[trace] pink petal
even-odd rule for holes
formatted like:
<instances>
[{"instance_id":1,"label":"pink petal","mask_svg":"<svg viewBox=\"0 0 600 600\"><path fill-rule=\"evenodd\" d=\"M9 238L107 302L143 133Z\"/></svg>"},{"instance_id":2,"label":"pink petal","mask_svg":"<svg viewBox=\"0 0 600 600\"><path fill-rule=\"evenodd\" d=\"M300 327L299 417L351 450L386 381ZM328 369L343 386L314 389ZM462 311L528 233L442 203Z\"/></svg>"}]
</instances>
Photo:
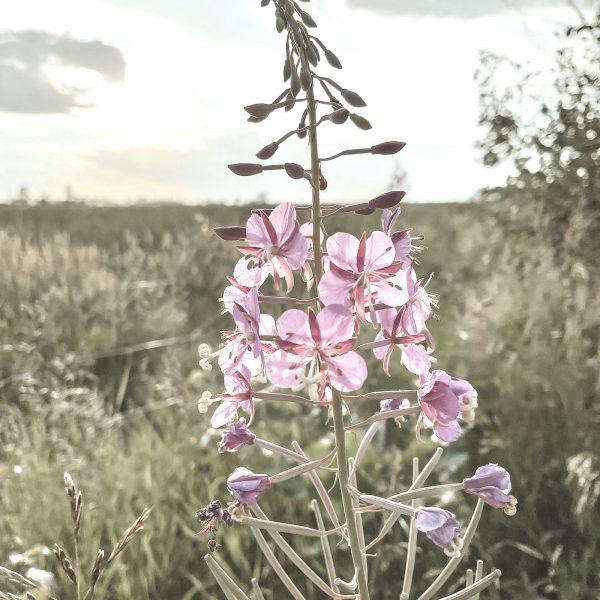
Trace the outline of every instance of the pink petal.
<instances>
[{"instance_id":1,"label":"pink petal","mask_svg":"<svg viewBox=\"0 0 600 600\"><path fill-rule=\"evenodd\" d=\"M387 345L380 346L373 348L373 352L376 358L383 359L387 351L389 344ZM385 338L384 334L381 330L376 336L374 340L375 342L386 339ZM381 310L377 312L382 312Z\"/></svg>"},{"instance_id":2,"label":"pink petal","mask_svg":"<svg viewBox=\"0 0 600 600\"><path fill-rule=\"evenodd\" d=\"M238 407L238 402L229 400L221 402L220 404L214 412L211 418L211 425L213 428L217 428L221 427L230 421L236 415Z\"/></svg>"},{"instance_id":3,"label":"pink petal","mask_svg":"<svg viewBox=\"0 0 600 600\"><path fill-rule=\"evenodd\" d=\"M434 431L437 437L441 440L445 442L450 443L456 441L460 437L461 433L461 427L457 421L453 421L453 422L447 425L443 425L438 422L434 423Z\"/></svg>"},{"instance_id":4,"label":"pink petal","mask_svg":"<svg viewBox=\"0 0 600 600\"><path fill-rule=\"evenodd\" d=\"M305 344L312 345L313 342L308 323L308 317L306 313L297 309L291 309L284 312L277 320L277 329L279 337L284 340L299 344Z\"/></svg>"},{"instance_id":5,"label":"pink petal","mask_svg":"<svg viewBox=\"0 0 600 600\"><path fill-rule=\"evenodd\" d=\"M284 203L279 205L270 213L269 218L276 232L278 245L281 247L293 233L295 228L296 212L294 206L289 203Z\"/></svg>"},{"instance_id":6,"label":"pink petal","mask_svg":"<svg viewBox=\"0 0 600 600\"><path fill-rule=\"evenodd\" d=\"M237 263L234 269L234 279L243 286L250 287L260 287L267 278L272 267L269 262L260 267L251 266L249 258L243 256Z\"/></svg>"},{"instance_id":7,"label":"pink petal","mask_svg":"<svg viewBox=\"0 0 600 600\"><path fill-rule=\"evenodd\" d=\"M327 357L326 360L329 366L329 378L333 387L341 391L347 392L356 390L362 386L367 376L367 366L363 358L355 352L349 352L345 354L337 357Z\"/></svg>"},{"instance_id":8,"label":"pink petal","mask_svg":"<svg viewBox=\"0 0 600 600\"><path fill-rule=\"evenodd\" d=\"M334 234L327 239L327 248L329 259L339 267L350 271L357 272L357 265L356 261L359 247L359 240L355 237L347 233L340 232Z\"/></svg>"},{"instance_id":9,"label":"pink petal","mask_svg":"<svg viewBox=\"0 0 600 600\"><path fill-rule=\"evenodd\" d=\"M288 240L282 250L284 256L287 260L290 267L295 270L301 268L308 257L309 249L309 244L305 237L298 231L293 234Z\"/></svg>"},{"instance_id":10,"label":"pink petal","mask_svg":"<svg viewBox=\"0 0 600 600\"><path fill-rule=\"evenodd\" d=\"M366 242L365 270L378 270L389 266L395 259L396 252L391 238L383 232L375 231L371 235Z\"/></svg>"},{"instance_id":11,"label":"pink petal","mask_svg":"<svg viewBox=\"0 0 600 600\"><path fill-rule=\"evenodd\" d=\"M318 287L319 297L325 305L336 304L348 304L347 296L354 283L353 281L341 276L333 271L329 271L323 275Z\"/></svg>"},{"instance_id":12,"label":"pink petal","mask_svg":"<svg viewBox=\"0 0 600 600\"><path fill-rule=\"evenodd\" d=\"M317 316L317 320L321 335L323 345L331 345L340 342L344 342L352 338L354 330L354 320L350 309L344 306L337 304L333 304L327 306L320 311Z\"/></svg>"},{"instance_id":13,"label":"pink petal","mask_svg":"<svg viewBox=\"0 0 600 600\"><path fill-rule=\"evenodd\" d=\"M266 371L270 382L277 386L285 388L290 388L300 384L302 380L297 376L302 373L305 365L309 362L308 358L296 356L282 350L278 350L267 358Z\"/></svg>"},{"instance_id":14,"label":"pink petal","mask_svg":"<svg viewBox=\"0 0 600 600\"><path fill-rule=\"evenodd\" d=\"M411 372L418 375L427 373L430 369L432 364L430 355L420 346L412 344L413 345L402 346L402 352L401 363Z\"/></svg>"},{"instance_id":15,"label":"pink petal","mask_svg":"<svg viewBox=\"0 0 600 600\"><path fill-rule=\"evenodd\" d=\"M249 244L256 247L261 248L271 243L270 238L260 215L255 213L249 217L246 226L246 239Z\"/></svg>"}]
</instances>

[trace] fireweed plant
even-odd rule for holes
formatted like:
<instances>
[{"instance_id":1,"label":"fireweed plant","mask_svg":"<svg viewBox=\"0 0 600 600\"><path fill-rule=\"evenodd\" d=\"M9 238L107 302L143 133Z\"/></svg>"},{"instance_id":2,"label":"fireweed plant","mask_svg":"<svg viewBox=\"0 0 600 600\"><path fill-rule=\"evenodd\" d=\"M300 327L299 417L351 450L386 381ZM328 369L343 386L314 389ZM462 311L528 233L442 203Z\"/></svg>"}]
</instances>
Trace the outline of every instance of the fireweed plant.
<instances>
[{"instance_id":1,"label":"fireweed plant","mask_svg":"<svg viewBox=\"0 0 600 600\"><path fill-rule=\"evenodd\" d=\"M216 361L224 376L224 391L214 397L206 391L198 402L201 414L214 404L211 427L223 429L218 452L233 452L249 444L284 456L296 465L274 475L255 473L244 465L234 469L225 482L232 499L227 504L216 499L197 511L196 518L203 524L200 533L209 535L207 563L228 600L249 598L211 555L218 547L216 531L236 524L248 526L273 570L295 600L305 598L267 543L265 534L326 598L369 600L368 557L401 517L409 518L408 549L400 600L410 599L418 531L443 550L450 560L419 600L433 598L459 564L472 539L485 503L513 516L516 503L507 471L494 463L482 467L458 484L425 486L443 451L440 447L421 470L414 458L412 486L388 498L363 493L357 485L357 472L370 443L389 418L402 426L410 416L416 419L416 434L431 428L434 440L450 445L461 436L461 423L472 423L478 403L476 390L466 381L434 368L433 341L426 324L435 302L414 270L415 239L409 229L395 230L403 191L390 191L367 202L351 205L321 205L320 192L328 186L322 170L329 161L356 154L390 155L399 152L406 144L392 140L368 148L348 149L326 157L320 156L317 131L325 123L340 125L349 120L363 130L371 128L367 119L351 111L366 104L359 95L316 72L323 56L332 68L342 68L339 59L311 32L316 25L312 17L293 0L262 0L261 6L274 6L276 30L286 36L283 77L288 86L273 102L248 105L249 122L261 122L276 110L303 109L298 127L257 152L257 158L268 161L292 135L307 140L310 152L310 167L287 162L281 164L239 163L228 166L239 177L279 169L293 179L308 181L313 203L305 207L284 203L272 208L254 211L244 226L221 227L214 230L223 240L238 241L241 256L223 293L224 310L233 317L233 329L224 332L221 347L213 353L205 343L199 347L200 365L209 370ZM255 415L255 400L294 403L322 408L324 425L331 418L335 440L333 451L319 458L309 458L295 441L288 448L257 437L249 430ZM306 473L320 502L312 501L317 527L272 521L259 507L258 495L272 493L279 483ZM419 380L416 389L359 393L368 375L364 354L370 353L380 360L387 375L391 361L398 361ZM382 209L382 229L358 237L342 232L327 236L324 225L338 213L369 214ZM465 529L450 511L422 503L451 490L478 496L476 507ZM317 574L281 535L313 536L320 540L326 574ZM483 578L481 560L475 573L467 570L466 587L446 598L474 598L501 575L497 569ZM362 519L382 512L389 516L372 540L365 539ZM359 422L349 422L353 403L373 404L374 414ZM351 559L355 576L348 582L336 576L336 561ZM365 432L353 457L347 454L345 433L357 430ZM336 485L327 491L319 473L335 473ZM277 319L267 313L275 302L286 308ZM272 296L260 291L269 278L278 294ZM252 581L252 595L259 600L264 597L257 580ZM305 283L306 294L290 295L300 279ZM338 514L331 493L340 495L343 514ZM320 503L332 523L324 525ZM308 222L300 224L298 215L310 215Z\"/></svg>"}]
</instances>

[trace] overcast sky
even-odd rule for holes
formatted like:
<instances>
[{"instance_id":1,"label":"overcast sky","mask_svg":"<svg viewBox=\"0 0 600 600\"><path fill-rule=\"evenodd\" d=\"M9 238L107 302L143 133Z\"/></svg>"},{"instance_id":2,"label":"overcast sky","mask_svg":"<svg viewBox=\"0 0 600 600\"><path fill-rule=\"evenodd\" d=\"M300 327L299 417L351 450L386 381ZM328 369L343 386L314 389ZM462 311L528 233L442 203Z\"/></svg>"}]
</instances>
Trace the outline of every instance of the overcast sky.
<instances>
[{"instance_id":1,"label":"overcast sky","mask_svg":"<svg viewBox=\"0 0 600 600\"><path fill-rule=\"evenodd\" d=\"M275 172L241 180L226 170L226 163L250 161L257 150L296 125L298 117L290 113L276 114L258 126L246 122L243 105L272 100L283 89L281 74L284 38L274 32L272 7L260 9L258 0L23 0L3 3L0 36L0 200L14 197L23 185L33 194L61 200L68 185L76 196L117 202L150 199L231 201L255 199L261 193L272 201L300 200L308 194L304 181L290 181ZM480 48L541 64L548 59L557 26L575 20L573 11L557 0L315 0L305 7L319 24L318 35L342 59L344 70L333 73L325 65L322 70L348 88L359 92L369 105L359 111L371 121L374 129L364 133L350 124L341 127L325 124L321 131L322 155L393 139L408 142L398 157L360 157L337 161L325 171L330 185L325 198L359 200L385 191L396 167L406 170L411 201L465 200L481 187L501 182L507 171L484 169L474 146L477 135L477 91L473 77ZM276 159L307 163L306 143L296 140L281 148Z\"/></svg>"}]
</instances>

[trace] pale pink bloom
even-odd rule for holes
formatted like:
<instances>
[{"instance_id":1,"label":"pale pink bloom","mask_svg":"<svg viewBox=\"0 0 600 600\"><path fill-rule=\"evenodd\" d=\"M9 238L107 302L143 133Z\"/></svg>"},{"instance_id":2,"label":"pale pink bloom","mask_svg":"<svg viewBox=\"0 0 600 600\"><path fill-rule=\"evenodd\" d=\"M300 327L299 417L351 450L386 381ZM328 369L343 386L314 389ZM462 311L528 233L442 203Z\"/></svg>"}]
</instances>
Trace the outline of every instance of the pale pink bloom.
<instances>
[{"instance_id":1,"label":"pale pink bloom","mask_svg":"<svg viewBox=\"0 0 600 600\"><path fill-rule=\"evenodd\" d=\"M288 291L292 290L294 283L293 271L302 268L308 256L309 246L296 221L296 212L294 206L287 202L278 206L268 214L263 211L251 215L246 224L246 244L239 249L246 255L239 261L235 268L234 277L242 285L259 287L270 273L278 286L281 279L286 279Z\"/></svg>"},{"instance_id":2,"label":"pale pink bloom","mask_svg":"<svg viewBox=\"0 0 600 600\"><path fill-rule=\"evenodd\" d=\"M413 249L411 234L411 229L407 229L395 232L391 232L396 220L400 214L401 208L397 208L393 211L386 209L382 211L382 231L391 238L395 248L397 261L405 261L410 259L410 254Z\"/></svg>"},{"instance_id":3,"label":"pale pink bloom","mask_svg":"<svg viewBox=\"0 0 600 600\"><path fill-rule=\"evenodd\" d=\"M238 410L242 409L251 415L251 422L254 411L250 381L250 372L246 367L241 366L239 371L230 375L225 375L224 380L225 393L214 396L222 402L214 412L211 418L211 426L215 428L219 428L236 418Z\"/></svg>"},{"instance_id":4,"label":"pale pink bloom","mask_svg":"<svg viewBox=\"0 0 600 600\"><path fill-rule=\"evenodd\" d=\"M238 467L231 473L227 479L227 485L228 489L235 500L243 504L250 505L256 505L258 493L270 488L270 478L265 474L256 474L244 467Z\"/></svg>"},{"instance_id":5,"label":"pale pink bloom","mask_svg":"<svg viewBox=\"0 0 600 600\"><path fill-rule=\"evenodd\" d=\"M391 282L397 290L398 306L402 306L402 312L400 324L400 328L408 335L417 335L424 332L426 321L432 313L432 299L421 284L421 280L417 280L416 274L412 266L407 264L395 274Z\"/></svg>"},{"instance_id":6,"label":"pale pink bloom","mask_svg":"<svg viewBox=\"0 0 600 600\"><path fill-rule=\"evenodd\" d=\"M382 344L373 349L374 355L383 361L384 372L389 376L389 364L394 348L398 347L401 351L401 362L410 372L419 375L429 372L432 362L432 358L423 347L416 344L416 342L425 341L425 336L421 334L417 335L409 335L402 330L402 321L404 306L398 311L392 308L377 311L377 316L382 327L374 341Z\"/></svg>"},{"instance_id":7,"label":"pale pink bloom","mask_svg":"<svg viewBox=\"0 0 600 600\"><path fill-rule=\"evenodd\" d=\"M266 368L270 381L279 387L294 387L305 382L302 377L305 367L310 365L310 370L320 378L320 389L324 391L328 382L335 388L342 391L351 391L360 388L367 376L367 367L363 358L351 350L354 346L354 319L349 309L339 305L329 305L315 315L311 310L307 313L296 309L286 311L279 318L276 325L278 338L275 342L280 349L270 356Z\"/></svg>"},{"instance_id":8,"label":"pale pink bloom","mask_svg":"<svg viewBox=\"0 0 600 600\"><path fill-rule=\"evenodd\" d=\"M454 442L460 435L461 429L457 419L460 414L462 399L475 391L467 381L452 377L442 370L435 370L430 373L421 376L418 392L419 402L424 415L427 419L426 424L430 424L438 438L446 442Z\"/></svg>"},{"instance_id":9,"label":"pale pink bloom","mask_svg":"<svg viewBox=\"0 0 600 600\"><path fill-rule=\"evenodd\" d=\"M374 231L368 239L364 233L360 240L350 234L339 232L327 239L327 262L329 269L323 276L318 289L320 298L325 305L339 304L349 306L354 309L361 320L366 321L365 305L372 307L376 301L391 306L401 306L405 301L406 294L401 294L394 281L393 277L403 264L396 261L396 251L391 238L382 232ZM370 310L372 318L375 321L374 311Z\"/></svg>"},{"instance_id":10,"label":"pale pink bloom","mask_svg":"<svg viewBox=\"0 0 600 600\"><path fill-rule=\"evenodd\" d=\"M225 375L232 374L239 370L243 363L250 369L251 375L255 376L263 370L264 366L263 348L268 350L268 346L261 343L260 336L270 334L274 331L274 319L269 315L260 315L257 288L251 288L247 294L238 301L233 301L231 310L236 326L236 331L227 331L221 332L227 341L225 346L219 354L218 361L222 371Z\"/></svg>"}]
</instances>

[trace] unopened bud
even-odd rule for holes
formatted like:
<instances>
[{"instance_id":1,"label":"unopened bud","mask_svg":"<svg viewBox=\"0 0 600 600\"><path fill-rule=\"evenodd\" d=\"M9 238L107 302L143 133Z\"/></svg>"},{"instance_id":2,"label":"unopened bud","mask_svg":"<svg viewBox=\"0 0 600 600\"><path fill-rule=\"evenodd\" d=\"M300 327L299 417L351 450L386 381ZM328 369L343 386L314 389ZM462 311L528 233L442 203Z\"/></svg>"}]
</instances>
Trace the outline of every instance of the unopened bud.
<instances>
[{"instance_id":1,"label":"unopened bud","mask_svg":"<svg viewBox=\"0 0 600 600\"><path fill-rule=\"evenodd\" d=\"M326 59L331 66L335 68L340 69L342 68L342 65L340 61L336 55L332 52L330 50L326 50L325 55Z\"/></svg>"},{"instance_id":2,"label":"unopened bud","mask_svg":"<svg viewBox=\"0 0 600 600\"><path fill-rule=\"evenodd\" d=\"M328 185L328 183L325 177L321 174L319 180L319 189L322 191L326 189Z\"/></svg>"},{"instance_id":3,"label":"unopened bud","mask_svg":"<svg viewBox=\"0 0 600 600\"><path fill-rule=\"evenodd\" d=\"M291 63L289 59L290 58L286 58L284 62L283 73L283 77L284 81L286 81L290 78L291 74Z\"/></svg>"},{"instance_id":4,"label":"unopened bud","mask_svg":"<svg viewBox=\"0 0 600 600\"><path fill-rule=\"evenodd\" d=\"M297 96L301 88L301 83L298 74L295 69L292 69L290 84L290 92L293 97Z\"/></svg>"},{"instance_id":5,"label":"unopened bud","mask_svg":"<svg viewBox=\"0 0 600 600\"><path fill-rule=\"evenodd\" d=\"M347 103L355 107L362 107L366 106L365 101L356 93L352 91L345 89L341 89L340 93Z\"/></svg>"},{"instance_id":6,"label":"unopened bud","mask_svg":"<svg viewBox=\"0 0 600 600\"><path fill-rule=\"evenodd\" d=\"M332 123L337 124L342 124L347 121L350 114L348 110L344 108L339 108L341 109L336 110L329 115L329 119Z\"/></svg>"},{"instance_id":7,"label":"unopened bud","mask_svg":"<svg viewBox=\"0 0 600 600\"><path fill-rule=\"evenodd\" d=\"M228 168L235 174L239 176L250 176L255 175L261 173L263 169L262 165L258 164L250 163L236 163L228 165Z\"/></svg>"},{"instance_id":8,"label":"unopened bud","mask_svg":"<svg viewBox=\"0 0 600 600\"><path fill-rule=\"evenodd\" d=\"M256 157L262 160L266 160L272 157L278 149L279 145L276 141L264 147L256 153Z\"/></svg>"},{"instance_id":9,"label":"unopened bud","mask_svg":"<svg viewBox=\"0 0 600 600\"><path fill-rule=\"evenodd\" d=\"M299 13L300 16L305 25L309 27L317 27L316 23L309 13L306 12L301 10Z\"/></svg>"},{"instance_id":10,"label":"unopened bud","mask_svg":"<svg viewBox=\"0 0 600 600\"><path fill-rule=\"evenodd\" d=\"M318 66L319 59L320 59L318 50L314 44L311 41L306 48L306 54L309 61L314 67Z\"/></svg>"},{"instance_id":11,"label":"unopened bud","mask_svg":"<svg viewBox=\"0 0 600 600\"><path fill-rule=\"evenodd\" d=\"M309 69L303 66L300 70L300 81L302 89L306 91L311 88L312 82L312 75Z\"/></svg>"},{"instance_id":12,"label":"unopened bud","mask_svg":"<svg viewBox=\"0 0 600 600\"><path fill-rule=\"evenodd\" d=\"M384 209L393 207L397 205L402 199L405 195L405 191L391 191L380 195L373 199L368 202L369 206L375 209Z\"/></svg>"},{"instance_id":13,"label":"unopened bud","mask_svg":"<svg viewBox=\"0 0 600 600\"><path fill-rule=\"evenodd\" d=\"M225 226L223 227L217 227L213 228L213 232L220 238L226 241L231 241L242 240L246 238L246 228L243 226Z\"/></svg>"},{"instance_id":14,"label":"unopened bud","mask_svg":"<svg viewBox=\"0 0 600 600\"><path fill-rule=\"evenodd\" d=\"M305 173L305 169L300 165L296 163L285 163L284 168L288 176L294 179L302 179Z\"/></svg>"},{"instance_id":15,"label":"unopened bud","mask_svg":"<svg viewBox=\"0 0 600 600\"><path fill-rule=\"evenodd\" d=\"M368 130L372 128L372 126L369 121L365 118L355 113L351 113L350 116L351 121L359 128L363 130Z\"/></svg>"},{"instance_id":16,"label":"unopened bud","mask_svg":"<svg viewBox=\"0 0 600 600\"><path fill-rule=\"evenodd\" d=\"M405 147L405 142L390 141L388 142L384 142L371 147L371 153L381 155L391 155L397 153Z\"/></svg>"},{"instance_id":17,"label":"unopened bud","mask_svg":"<svg viewBox=\"0 0 600 600\"><path fill-rule=\"evenodd\" d=\"M261 103L254 104L243 107L251 116L259 118L263 118L269 115L274 109L273 104Z\"/></svg>"}]
</instances>

